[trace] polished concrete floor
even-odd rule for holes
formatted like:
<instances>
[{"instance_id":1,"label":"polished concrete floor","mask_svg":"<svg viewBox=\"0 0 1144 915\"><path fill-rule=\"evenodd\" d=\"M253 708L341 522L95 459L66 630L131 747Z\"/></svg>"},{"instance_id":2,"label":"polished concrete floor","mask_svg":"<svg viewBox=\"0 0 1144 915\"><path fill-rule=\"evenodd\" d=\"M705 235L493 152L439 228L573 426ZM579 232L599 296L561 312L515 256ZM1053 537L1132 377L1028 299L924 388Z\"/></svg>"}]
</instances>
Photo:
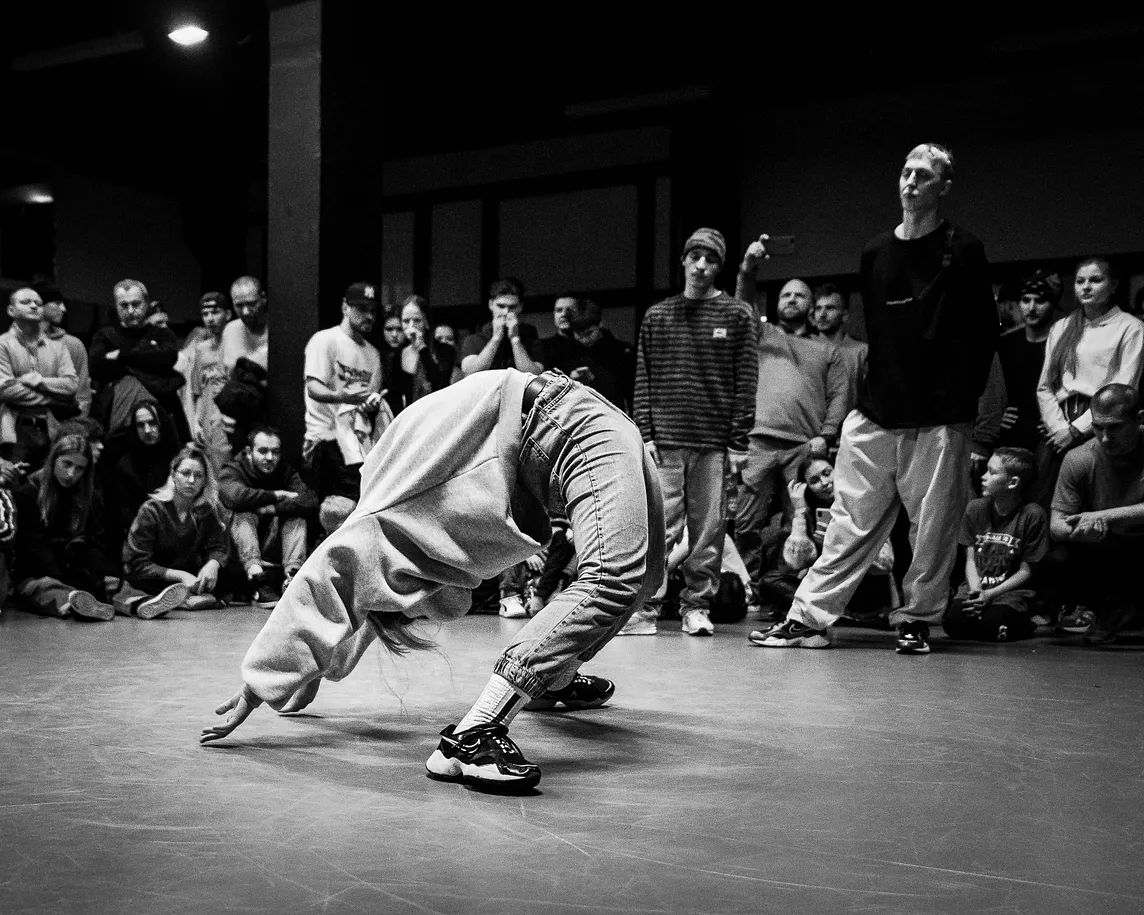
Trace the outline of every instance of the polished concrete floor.
<instances>
[{"instance_id":1,"label":"polished concrete floor","mask_svg":"<svg viewBox=\"0 0 1144 915\"><path fill-rule=\"evenodd\" d=\"M526 797L492 796L426 779L422 766L442 726L457 719L483 684L499 648L520 623L493 617L467 617L438 632L440 651L394 662L371 653L347 682L326 685L308 714L285 719L261 708L228 742L204 749L195 739L217 704L236 690L239 660L268 611L235 609L97 624L45 620L6 610L0 618L0 913L54 913L576 913L1140 913L1144 906L1144 646L1091 651L1052 637L1010 646L953 646L940 640L929 657L897 657L887 633L843 628L830 651L758 649L744 641L749 622L721 629L713 639L686 638L677 631L613 641L590 667L619 684L611 707L579 714L523 713L512 733L545 774L537 793Z\"/></svg>"}]
</instances>

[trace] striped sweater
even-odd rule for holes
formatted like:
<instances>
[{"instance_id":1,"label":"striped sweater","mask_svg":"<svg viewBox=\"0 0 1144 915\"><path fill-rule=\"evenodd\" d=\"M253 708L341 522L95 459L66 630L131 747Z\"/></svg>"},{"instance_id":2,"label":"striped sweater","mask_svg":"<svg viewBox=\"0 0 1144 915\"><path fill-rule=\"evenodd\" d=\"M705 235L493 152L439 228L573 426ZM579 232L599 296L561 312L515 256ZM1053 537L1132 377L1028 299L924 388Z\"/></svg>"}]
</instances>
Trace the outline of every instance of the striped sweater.
<instances>
[{"instance_id":1,"label":"striped sweater","mask_svg":"<svg viewBox=\"0 0 1144 915\"><path fill-rule=\"evenodd\" d=\"M664 446L746 450L748 436L753 425L758 374L757 335L754 311L749 305L723 292L713 299L694 300L678 295L652 306L645 315L639 337L633 414L644 439Z\"/></svg>"}]
</instances>

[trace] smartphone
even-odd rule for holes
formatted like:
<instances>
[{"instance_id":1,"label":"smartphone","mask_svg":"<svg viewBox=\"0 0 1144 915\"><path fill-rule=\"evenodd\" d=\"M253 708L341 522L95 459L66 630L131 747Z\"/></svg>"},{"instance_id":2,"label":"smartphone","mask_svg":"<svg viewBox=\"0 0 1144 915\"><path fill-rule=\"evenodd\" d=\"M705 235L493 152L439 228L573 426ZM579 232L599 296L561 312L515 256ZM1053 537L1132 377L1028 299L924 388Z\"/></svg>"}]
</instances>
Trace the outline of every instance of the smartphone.
<instances>
[{"instance_id":1,"label":"smartphone","mask_svg":"<svg viewBox=\"0 0 1144 915\"><path fill-rule=\"evenodd\" d=\"M795 242L795 235L780 235L776 236L772 235L765 243L766 253L771 256L787 256L794 254Z\"/></svg>"}]
</instances>

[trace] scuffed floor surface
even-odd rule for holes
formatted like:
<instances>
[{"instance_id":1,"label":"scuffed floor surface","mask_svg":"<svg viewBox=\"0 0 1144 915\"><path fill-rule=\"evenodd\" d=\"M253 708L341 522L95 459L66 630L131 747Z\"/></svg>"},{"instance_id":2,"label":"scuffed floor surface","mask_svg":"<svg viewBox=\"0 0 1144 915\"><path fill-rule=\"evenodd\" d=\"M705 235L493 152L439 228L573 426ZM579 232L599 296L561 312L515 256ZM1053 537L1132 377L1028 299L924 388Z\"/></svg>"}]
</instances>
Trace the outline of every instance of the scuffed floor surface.
<instances>
[{"instance_id":1,"label":"scuffed floor surface","mask_svg":"<svg viewBox=\"0 0 1144 915\"><path fill-rule=\"evenodd\" d=\"M308 713L285 719L262 707L229 741L204 749L195 738L238 684L238 663L268 611L235 609L96 625L46 620L7 610L0 617L0 913L22 913L538 913L550 915L605 913L1137 913L1144 910L1144 645L1095 652L1058 638L1007 646L953 646L938 638L929 657L897 657L889 633L843 628L830 651L758 649L744 641L750 622L721 628L713 639L686 638L675 629L613 641L588 668L619 683L611 708L575 714L521 713L512 734L545 774L537 794L502 798L426 779L422 766L441 727L458 719L484 683L499 649L522 623L490 617L465 618L439 631L440 652L394 661L371 652L347 682L325 685Z\"/></svg>"}]
</instances>

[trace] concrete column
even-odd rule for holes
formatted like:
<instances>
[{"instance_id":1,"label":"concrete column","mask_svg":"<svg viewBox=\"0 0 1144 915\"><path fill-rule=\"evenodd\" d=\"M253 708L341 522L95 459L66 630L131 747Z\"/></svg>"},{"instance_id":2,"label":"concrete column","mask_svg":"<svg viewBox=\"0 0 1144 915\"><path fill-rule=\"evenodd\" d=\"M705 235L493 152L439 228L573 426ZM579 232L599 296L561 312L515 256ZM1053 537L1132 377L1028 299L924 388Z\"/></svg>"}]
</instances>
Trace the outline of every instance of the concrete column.
<instances>
[{"instance_id":1,"label":"concrete column","mask_svg":"<svg viewBox=\"0 0 1144 915\"><path fill-rule=\"evenodd\" d=\"M269 92L267 246L267 288L270 307L269 328L270 409L283 434L286 456L297 462L304 431L303 379L304 349L311 335L319 329L319 251L321 200L321 0L308 1L271 10L269 26L270 63Z\"/></svg>"}]
</instances>

